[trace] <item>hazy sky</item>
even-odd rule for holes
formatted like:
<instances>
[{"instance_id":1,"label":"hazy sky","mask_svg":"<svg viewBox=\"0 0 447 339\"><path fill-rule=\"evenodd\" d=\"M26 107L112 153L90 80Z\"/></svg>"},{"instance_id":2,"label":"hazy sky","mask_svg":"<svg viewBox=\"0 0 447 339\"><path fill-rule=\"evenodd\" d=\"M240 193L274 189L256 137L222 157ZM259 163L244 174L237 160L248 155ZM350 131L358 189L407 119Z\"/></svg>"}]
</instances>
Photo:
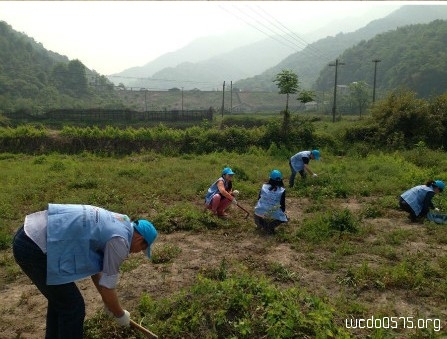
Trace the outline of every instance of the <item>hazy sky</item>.
<instances>
[{"instance_id":1,"label":"hazy sky","mask_svg":"<svg viewBox=\"0 0 447 339\"><path fill-rule=\"evenodd\" d=\"M78 59L88 67L104 75L117 73L134 66L142 66L161 55L181 48L198 37L219 34L229 30L250 29L259 33L260 37L267 38L262 32L269 26L270 33L275 29L272 23L280 22L286 27L300 23L302 32L293 32L299 34L321 27L335 19L368 15L379 17L386 15L401 5L418 2L392 1L47 1L0 1L0 20L10 24L14 30L24 33L43 45L47 49L67 56L70 60Z\"/></svg>"}]
</instances>

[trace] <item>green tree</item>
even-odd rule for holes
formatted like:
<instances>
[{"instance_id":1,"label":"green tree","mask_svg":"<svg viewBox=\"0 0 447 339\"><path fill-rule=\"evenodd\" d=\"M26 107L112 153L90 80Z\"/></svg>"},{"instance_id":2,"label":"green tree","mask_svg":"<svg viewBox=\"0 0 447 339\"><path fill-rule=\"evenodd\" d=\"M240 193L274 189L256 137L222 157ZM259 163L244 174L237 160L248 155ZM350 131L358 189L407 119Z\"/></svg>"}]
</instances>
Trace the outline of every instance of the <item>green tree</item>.
<instances>
[{"instance_id":1,"label":"green tree","mask_svg":"<svg viewBox=\"0 0 447 339\"><path fill-rule=\"evenodd\" d=\"M290 70L283 70L277 74L274 81L279 89L279 94L286 94L286 107L284 113L283 127L282 127L285 140L283 141L287 142L288 135L290 122L290 113L288 109L289 98L290 94L296 94L299 89L299 83L297 74Z\"/></svg>"},{"instance_id":2,"label":"green tree","mask_svg":"<svg viewBox=\"0 0 447 339\"><path fill-rule=\"evenodd\" d=\"M349 96L349 98L353 106L358 108L360 119L362 116L362 114L369 102L369 95L368 86L365 81L360 81L358 82L353 82L348 86L350 91Z\"/></svg>"},{"instance_id":3,"label":"green tree","mask_svg":"<svg viewBox=\"0 0 447 339\"><path fill-rule=\"evenodd\" d=\"M68 75L67 65L65 63L59 62L54 65L51 71L51 79L53 86L59 90L60 90L64 91L66 87L66 83L65 79L67 79Z\"/></svg>"},{"instance_id":4,"label":"green tree","mask_svg":"<svg viewBox=\"0 0 447 339\"><path fill-rule=\"evenodd\" d=\"M65 79L67 86L70 91L72 95L80 97L88 93L88 83L86 75L86 67L78 60L73 60L68 63L67 68L67 72L68 78Z\"/></svg>"},{"instance_id":5,"label":"green tree","mask_svg":"<svg viewBox=\"0 0 447 339\"><path fill-rule=\"evenodd\" d=\"M297 99L298 100L302 103L304 104L310 102L314 101L316 96L315 92L314 91L310 91L304 90L303 92L302 90Z\"/></svg>"},{"instance_id":6,"label":"green tree","mask_svg":"<svg viewBox=\"0 0 447 339\"><path fill-rule=\"evenodd\" d=\"M447 93L444 94L429 100L428 109L428 115L427 119L433 124L430 129L429 134L430 137L427 143L433 147L441 147L446 150L447 144Z\"/></svg>"},{"instance_id":7,"label":"green tree","mask_svg":"<svg viewBox=\"0 0 447 339\"><path fill-rule=\"evenodd\" d=\"M285 112L288 112L288 108L289 98L290 94L296 94L299 89L299 83L297 74L290 70L283 70L277 74L274 81L279 89L279 94L286 94L286 105Z\"/></svg>"}]
</instances>

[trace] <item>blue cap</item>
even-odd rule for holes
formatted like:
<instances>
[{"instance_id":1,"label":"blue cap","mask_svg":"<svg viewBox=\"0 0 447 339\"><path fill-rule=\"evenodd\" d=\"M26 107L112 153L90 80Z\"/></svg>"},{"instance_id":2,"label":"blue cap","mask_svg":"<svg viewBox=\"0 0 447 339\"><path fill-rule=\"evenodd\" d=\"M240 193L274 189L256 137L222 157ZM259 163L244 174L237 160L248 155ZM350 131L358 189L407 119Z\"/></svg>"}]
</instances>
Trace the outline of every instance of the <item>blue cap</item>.
<instances>
[{"instance_id":1,"label":"blue cap","mask_svg":"<svg viewBox=\"0 0 447 339\"><path fill-rule=\"evenodd\" d=\"M319 160L320 158L320 151L316 149L315 149L311 151L311 154L314 156L315 160Z\"/></svg>"},{"instance_id":2,"label":"blue cap","mask_svg":"<svg viewBox=\"0 0 447 339\"><path fill-rule=\"evenodd\" d=\"M142 219L141 219L136 222L131 223L133 224L133 225L140 235L142 235L144 239L148 244L147 253L147 255L150 259L150 250L151 245L154 241L156 238L158 234L155 228L152 223L146 220Z\"/></svg>"},{"instance_id":3,"label":"blue cap","mask_svg":"<svg viewBox=\"0 0 447 339\"><path fill-rule=\"evenodd\" d=\"M438 187L441 192L445 189L445 183L443 181L439 180L435 180L434 183L435 186Z\"/></svg>"},{"instance_id":4,"label":"blue cap","mask_svg":"<svg viewBox=\"0 0 447 339\"><path fill-rule=\"evenodd\" d=\"M222 174L223 175L227 174L229 175L233 175L235 174L232 170L231 168L227 167L223 169Z\"/></svg>"},{"instance_id":5,"label":"blue cap","mask_svg":"<svg viewBox=\"0 0 447 339\"><path fill-rule=\"evenodd\" d=\"M279 181L283 179L282 173L278 170L272 170L270 174L270 179L277 181Z\"/></svg>"}]
</instances>

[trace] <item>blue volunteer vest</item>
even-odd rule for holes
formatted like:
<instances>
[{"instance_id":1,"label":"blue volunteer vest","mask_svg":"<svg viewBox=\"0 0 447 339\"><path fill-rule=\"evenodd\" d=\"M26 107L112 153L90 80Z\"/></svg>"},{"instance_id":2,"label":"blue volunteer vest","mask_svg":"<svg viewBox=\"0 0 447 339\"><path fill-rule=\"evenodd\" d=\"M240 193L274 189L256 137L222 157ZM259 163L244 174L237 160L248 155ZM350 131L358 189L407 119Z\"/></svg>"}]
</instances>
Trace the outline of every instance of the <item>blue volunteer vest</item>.
<instances>
[{"instance_id":1,"label":"blue volunteer vest","mask_svg":"<svg viewBox=\"0 0 447 339\"><path fill-rule=\"evenodd\" d=\"M107 241L116 236L120 236L126 240L130 248L133 232L133 227L128 216L108 211L98 207L87 205L63 204L48 204L47 244L47 285L57 285L72 282L95 274L102 271L104 250Z\"/></svg>"},{"instance_id":2,"label":"blue volunteer vest","mask_svg":"<svg viewBox=\"0 0 447 339\"><path fill-rule=\"evenodd\" d=\"M293 168L298 172L304 169L304 163L302 159L304 157L306 157L310 159L311 151L303 151L301 152L300 152L291 157L290 161Z\"/></svg>"},{"instance_id":3,"label":"blue volunteer vest","mask_svg":"<svg viewBox=\"0 0 447 339\"><path fill-rule=\"evenodd\" d=\"M420 185L412 188L403 193L401 196L413 210L414 211L416 216L418 216L421 212L423 206L423 202L427 193L429 192L433 192L432 188L425 185Z\"/></svg>"},{"instance_id":4,"label":"blue volunteer vest","mask_svg":"<svg viewBox=\"0 0 447 339\"><path fill-rule=\"evenodd\" d=\"M205 197L205 202L208 206L210 204L212 199L215 194L219 193L218 185L218 181L222 180L224 184L225 189L227 190L228 188L228 184L226 180L222 177L221 177L215 181L209 188Z\"/></svg>"},{"instance_id":5,"label":"blue volunteer vest","mask_svg":"<svg viewBox=\"0 0 447 339\"><path fill-rule=\"evenodd\" d=\"M276 191L274 190L268 190L271 186L268 184L263 184L260 193L260 198L257 203L255 207L255 213L256 215L282 221L287 221L287 217L280 207L281 197L285 190L283 187L278 187Z\"/></svg>"}]
</instances>

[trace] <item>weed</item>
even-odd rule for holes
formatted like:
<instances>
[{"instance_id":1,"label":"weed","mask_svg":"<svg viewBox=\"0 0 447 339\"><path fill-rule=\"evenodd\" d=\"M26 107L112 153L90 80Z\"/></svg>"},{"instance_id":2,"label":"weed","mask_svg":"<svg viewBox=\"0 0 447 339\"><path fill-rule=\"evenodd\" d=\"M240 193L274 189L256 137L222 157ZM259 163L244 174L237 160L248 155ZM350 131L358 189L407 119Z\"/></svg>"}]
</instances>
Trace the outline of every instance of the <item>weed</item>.
<instances>
[{"instance_id":1,"label":"weed","mask_svg":"<svg viewBox=\"0 0 447 339\"><path fill-rule=\"evenodd\" d=\"M123 272L129 272L140 266L144 261L145 258L141 258L141 256L137 257L135 256L131 256L124 261L120 267L120 271Z\"/></svg>"},{"instance_id":2,"label":"weed","mask_svg":"<svg viewBox=\"0 0 447 339\"><path fill-rule=\"evenodd\" d=\"M169 299L154 303L147 297L143 298L139 308L144 317L144 321L151 325L160 337L178 338L190 337L201 338L257 338L261 337L274 338L334 337L341 338L351 338L343 328L337 326L334 321L333 310L318 298L309 296L297 289L279 290L262 277L239 274L237 278L230 276L223 280L212 280L199 276L197 283L188 289Z\"/></svg>"},{"instance_id":3,"label":"weed","mask_svg":"<svg viewBox=\"0 0 447 339\"><path fill-rule=\"evenodd\" d=\"M47 162L47 157L45 156L39 156L34 159L33 164L37 164L38 165L43 164Z\"/></svg>"},{"instance_id":4,"label":"weed","mask_svg":"<svg viewBox=\"0 0 447 339\"><path fill-rule=\"evenodd\" d=\"M357 249L351 243L347 241L343 241L342 243L337 246L336 250L336 254L339 256L348 256L357 253Z\"/></svg>"},{"instance_id":5,"label":"weed","mask_svg":"<svg viewBox=\"0 0 447 339\"><path fill-rule=\"evenodd\" d=\"M0 250L5 250L11 247L12 237L5 229L0 229Z\"/></svg>"},{"instance_id":6,"label":"weed","mask_svg":"<svg viewBox=\"0 0 447 339\"><path fill-rule=\"evenodd\" d=\"M344 276L337 276L336 279L339 284L342 285L350 287L356 287L358 284L358 280L354 273L351 269L348 269Z\"/></svg>"},{"instance_id":7,"label":"weed","mask_svg":"<svg viewBox=\"0 0 447 339\"><path fill-rule=\"evenodd\" d=\"M199 210L201 209L192 208L187 205L183 204L181 205L175 205L169 208L167 208L156 216L153 221L161 231L169 233L180 230L198 230L210 228L225 227L225 221L217 218L207 211Z\"/></svg>"},{"instance_id":8,"label":"weed","mask_svg":"<svg viewBox=\"0 0 447 339\"><path fill-rule=\"evenodd\" d=\"M142 175L143 174L141 170L137 169L124 169L119 171L118 171L117 175L119 176L117 177L126 177L134 179L135 178L140 178Z\"/></svg>"},{"instance_id":9,"label":"weed","mask_svg":"<svg viewBox=\"0 0 447 339\"><path fill-rule=\"evenodd\" d=\"M297 280L298 279L295 273L289 269L285 267L280 263L272 263L268 264L267 270L267 274L273 277L275 281L282 282L293 282Z\"/></svg>"},{"instance_id":10,"label":"weed","mask_svg":"<svg viewBox=\"0 0 447 339\"><path fill-rule=\"evenodd\" d=\"M220 263L220 264L219 268L208 268L201 271L201 273L204 277L215 280L222 281L226 279L228 274L228 268L227 259L223 258Z\"/></svg>"},{"instance_id":11,"label":"weed","mask_svg":"<svg viewBox=\"0 0 447 339\"><path fill-rule=\"evenodd\" d=\"M73 189L94 189L98 188L99 184L99 182L95 179L81 179L83 180L79 181L72 182L68 184L68 188Z\"/></svg>"},{"instance_id":12,"label":"weed","mask_svg":"<svg viewBox=\"0 0 447 339\"><path fill-rule=\"evenodd\" d=\"M340 211L335 211L331 213L328 219L329 229L335 230L340 232L341 235L344 231L352 233L356 233L358 230L357 221L352 214L349 209L345 209Z\"/></svg>"},{"instance_id":13,"label":"weed","mask_svg":"<svg viewBox=\"0 0 447 339\"><path fill-rule=\"evenodd\" d=\"M385 240L388 244L393 245L401 245L404 241L413 240L417 238L413 231L407 230L397 229L399 230L393 230L387 233L385 237Z\"/></svg>"},{"instance_id":14,"label":"weed","mask_svg":"<svg viewBox=\"0 0 447 339\"><path fill-rule=\"evenodd\" d=\"M98 312L92 317L91 317L84 322L84 338L87 339L120 338L133 339L143 339L144 335L138 332L130 327L126 327L118 326L114 320L106 315L102 312Z\"/></svg>"},{"instance_id":15,"label":"weed","mask_svg":"<svg viewBox=\"0 0 447 339\"><path fill-rule=\"evenodd\" d=\"M5 283L13 282L21 273L21 271L20 267L16 264L14 259L13 258L12 253L8 252L7 252L0 255L0 267L2 267L2 270L4 274L0 275L5 277L5 281L0 281L0 287Z\"/></svg>"},{"instance_id":16,"label":"weed","mask_svg":"<svg viewBox=\"0 0 447 339\"><path fill-rule=\"evenodd\" d=\"M62 172L66 169L66 165L61 161L55 161L49 166L49 170L51 171L58 172Z\"/></svg>"},{"instance_id":17,"label":"weed","mask_svg":"<svg viewBox=\"0 0 447 339\"><path fill-rule=\"evenodd\" d=\"M155 246L153 250L151 250L151 261L156 264L165 263L167 263L178 256L181 252L180 248L176 246L168 244L166 244L161 247L162 248Z\"/></svg>"},{"instance_id":18,"label":"weed","mask_svg":"<svg viewBox=\"0 0 447 339\"><path fill-rule=\"evenodd\" d=\"M382 209L378 206L374 204L366 204L362 209L361 213L362 217L367 218L378 218L383 216L384 214Z\"/></svg>"}]
</instances>

